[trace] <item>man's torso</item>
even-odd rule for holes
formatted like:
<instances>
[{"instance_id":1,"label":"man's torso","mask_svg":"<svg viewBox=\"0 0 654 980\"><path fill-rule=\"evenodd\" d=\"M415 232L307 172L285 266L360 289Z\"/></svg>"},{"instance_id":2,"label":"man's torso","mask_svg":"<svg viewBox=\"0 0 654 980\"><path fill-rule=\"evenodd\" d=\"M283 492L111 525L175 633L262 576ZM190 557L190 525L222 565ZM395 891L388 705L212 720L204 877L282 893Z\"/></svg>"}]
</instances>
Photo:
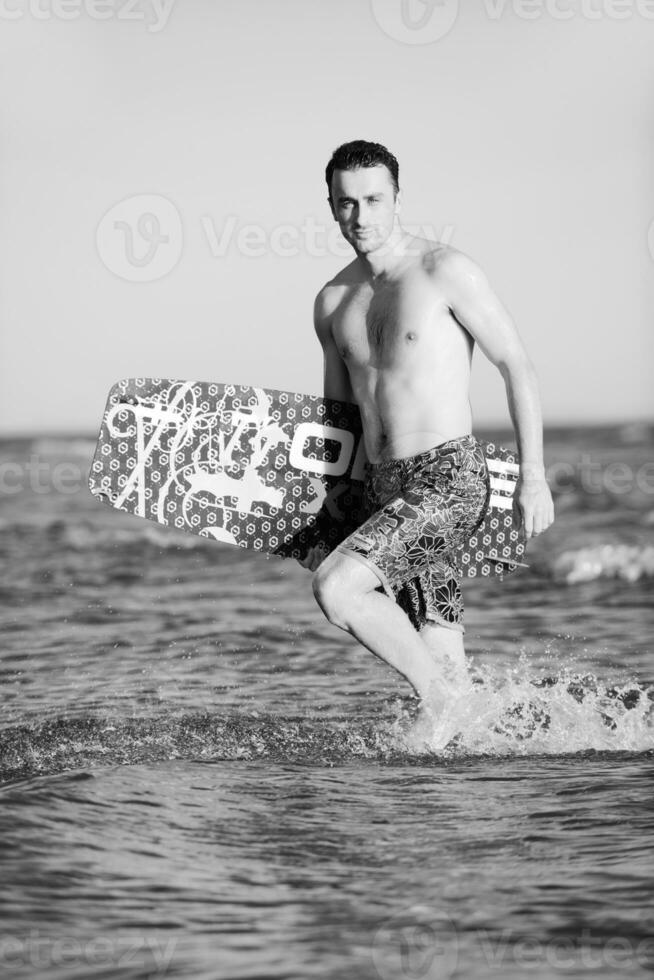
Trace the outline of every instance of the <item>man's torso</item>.
<instances>
[{"instance_id":1,"label":"man's torso","mask_svg":"<svg viewBox=\"0 0 654 980\"><path fill-rule=\"evenodd\" d=\"M471 413L468 394L473 341L470 335L457 321L449 308L443 283L439 282L438 263L443 247L423 239L414 239L415 251L388 274L373 281L363 279L357 262L347 267L326 287L331 293L331 333L349 373L353 393L361 413L367 454L371 462L386 458L399 458L417 454L443 442L471 432Z\"/></svg>"}]
</instances>

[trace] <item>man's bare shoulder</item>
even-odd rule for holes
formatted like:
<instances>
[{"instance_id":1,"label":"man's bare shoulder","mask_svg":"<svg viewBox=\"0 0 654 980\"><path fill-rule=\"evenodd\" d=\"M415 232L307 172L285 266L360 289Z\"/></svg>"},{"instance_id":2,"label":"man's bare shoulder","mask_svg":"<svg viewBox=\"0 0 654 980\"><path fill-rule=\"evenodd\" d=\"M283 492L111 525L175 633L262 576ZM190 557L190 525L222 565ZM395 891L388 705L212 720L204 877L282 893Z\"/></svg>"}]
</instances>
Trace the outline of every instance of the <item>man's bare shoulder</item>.
<instances>
[{"instance_id":1,"label":"man's bare shoulder","mask_svg":"<svg viewBox=\"0 0 654 980\"><path fill-rule=\"evenodd\" d=\"M433 246L425 249L421 256L421 264L424 271L434 283L444 290L464 288L473 284L484 276L481 268L473 259L463 252L451 246L438 243L427 243Z\"/></svg>"},{"instance_id":2,"label":"man's bare shoulder","mask_svg":"<svg viewBox=\"0 0 654 980\"><path fill-rule=\"evenodd\" d=\"M361 273L358 262L354 260L321 288L316 297L314 305L314 318L317 326L327 322L342 300L344 295L348 290L362 281Z\"/></svg>"}]
</instances>

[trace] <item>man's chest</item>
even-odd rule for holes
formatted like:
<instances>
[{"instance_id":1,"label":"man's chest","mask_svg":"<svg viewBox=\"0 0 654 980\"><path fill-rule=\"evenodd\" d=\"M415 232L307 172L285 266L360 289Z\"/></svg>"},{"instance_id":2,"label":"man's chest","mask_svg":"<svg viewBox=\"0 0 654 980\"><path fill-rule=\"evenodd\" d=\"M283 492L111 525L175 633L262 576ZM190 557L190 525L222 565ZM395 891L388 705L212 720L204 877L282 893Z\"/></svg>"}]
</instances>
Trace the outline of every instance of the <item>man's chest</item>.
<instances>
[{"instance_id":1,"label":"man's chest","mask_svg":"<svg viewBox=\"0 0 654 980\"><path fill-rule=\"evenodd\" d=\"M447 307L436 289L423 282L401 281L372 285L365 283L352 288L344 298L335 313L332 323L333 337L343 358L350 364L392 359L408 348L419 345L428 335L433 338L434 328Z\"/></svg>"}]
</instances>

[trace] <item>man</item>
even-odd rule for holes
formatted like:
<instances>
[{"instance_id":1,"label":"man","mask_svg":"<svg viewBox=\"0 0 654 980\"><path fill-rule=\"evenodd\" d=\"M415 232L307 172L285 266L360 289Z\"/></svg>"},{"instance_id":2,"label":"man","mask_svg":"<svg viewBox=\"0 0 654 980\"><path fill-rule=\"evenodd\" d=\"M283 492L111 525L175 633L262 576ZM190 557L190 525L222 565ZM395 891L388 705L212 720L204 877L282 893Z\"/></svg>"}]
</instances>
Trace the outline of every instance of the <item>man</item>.
<instances>
[{"instance_id":1,"label":"man","mask_svg":"<svg viewBox=\"0 0 654 980\"><path fill-rule=\"evenodd\" d=\"M474 341L503 374L522 467L515 493L515 508L528 537L543 532L554 520L552 498L543 473L541 414L535 373L514 325L476 263L456 249L405 233L399 224L400 196L397 159L382 145L358 140L338 147L325 169L331 212L357 257L320 290L315 302L314 323L324 354L324 397L355 402L360 409L367 462L365 486L370 517L326 558L314 548L302 563L315 572L313 582L315 598L330 622L346 631L409 680L423 704L435 706L442 697L444 664L464 664L462 608L455 553L483 519L490 491L485 457L471 430L469 380Z\"/></svg>"}]
</instances>

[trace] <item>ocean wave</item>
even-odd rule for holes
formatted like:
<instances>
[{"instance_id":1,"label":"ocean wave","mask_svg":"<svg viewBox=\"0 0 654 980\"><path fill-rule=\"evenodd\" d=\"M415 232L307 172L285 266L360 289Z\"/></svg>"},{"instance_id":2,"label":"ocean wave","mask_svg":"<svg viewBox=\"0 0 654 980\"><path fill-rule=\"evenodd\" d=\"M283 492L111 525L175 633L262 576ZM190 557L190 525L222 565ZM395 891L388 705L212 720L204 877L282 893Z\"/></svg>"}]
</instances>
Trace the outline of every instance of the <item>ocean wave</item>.
<instances>
[{"instance_id":1,"label":"ocean wave","mask_svg":"<svg viewBox=\"0 0 654 980\"><path fill-rule=\"evenodd\" d=\"M457 692L449 691L436 719L407 707L406 701L391 701L386 717L367 720L292 718L256 712L222 715L211 713L163 714L148 718L102 717L98 715L53 718L39 724L13 726L0 731L0 779L4 781L27 776L115 765L153 763L169 760L210 761L267 760L331 766L358 759L409 765L426 757L445 759L484 755L497 756L576 753L589 751L654 751L652 720L654 688L634 682L608 689L592 677L562 676L535 680L524 675L524 667L500 678L489 669L479 668L472 682Z\"/></svg>"},{"instance_id":2,"label":"ocean wave","mask_svg":"<svg viewBox=\"0 0 654 980\"><path fill-rule=\"evenodd\" d=\"M122 521L96 522L90 521L73 523L61 517L35 513L17 520L0 519L0 535L19 536L36 532L61 548L80 552L97 550L101 548L113 549L128 549L135 546L151 545L164 550L173 549L184 550L203 549L211 546L216 547L216 542L211 539L193 535L175 528L171 528L144 521L135 521L128 526Z\"/></svg>"},{"instance_id":3,"label":"ocean wave","mask_svg":"<svg viewBox=\"0 0 654 980\"><path fill-rule=\"evenodd\" d=\"M634 545L605 543L565 551L556 557L550 567L555 579L571 584L590 581L603 578L617 578L629 582L635 582L640 579L654 576L654 545Z\"/></svg>"},{"instance_id":4,"label":"ocean wave","mask_svg":"<svg viewBox=\"0 0 654 980\"><path fill-rule=\"evenodd\" d=\"M174 549L189 550L204 548L211 545L210 539L189 534L177 529L165 527L148 522L136 523L129 528L119 526L109 527L102 524L84 524L76 525L66 524L62 529L61 543L77 551L81 551L105 546L109 548L132 547L136 545L148 544L164 550Z\"/></svg>"},{"instance_id":5,"label":"ocean wave","mask_svg":"<svg viewBox=\"0 0 654 980\"><path fill-rule=\"evenodd\" d=\"M110 512L105 512L97 523L90 519L73 521L67 518L49 516L36 512L17 521L0 518L0 536L22 536L36 532L59 548L81 553L106 549L113 553L117 550L128 552L148 545L164 551L203 551L216 548L236 552L233 546L175 528L163 526L149 521L126 518L122 515L114 521ZM617 579L628 584L654 577L654 544L634 544L618 541L601 540L601 532L591 532L590 543L556 552L552 549L529 557L531 572L525 571L519 574L528 576L535 572L557 583L571 585L601 579ZM254 551L239 549L243 553L255 555Z\"/></svg>"},{"instance_id":6,"label":"ocean wave","mask_svg":"<svg viewBox=\"0 0 654 980\"><path fill-rule=\"evenodd\" d=\"M53 437L41 437L33 439L29 446L31 453L45 457L69 457L73 456L82 459L92 460L96 447L96 440L88 437L51 436Z\"/></svg>"}]
</instances>

